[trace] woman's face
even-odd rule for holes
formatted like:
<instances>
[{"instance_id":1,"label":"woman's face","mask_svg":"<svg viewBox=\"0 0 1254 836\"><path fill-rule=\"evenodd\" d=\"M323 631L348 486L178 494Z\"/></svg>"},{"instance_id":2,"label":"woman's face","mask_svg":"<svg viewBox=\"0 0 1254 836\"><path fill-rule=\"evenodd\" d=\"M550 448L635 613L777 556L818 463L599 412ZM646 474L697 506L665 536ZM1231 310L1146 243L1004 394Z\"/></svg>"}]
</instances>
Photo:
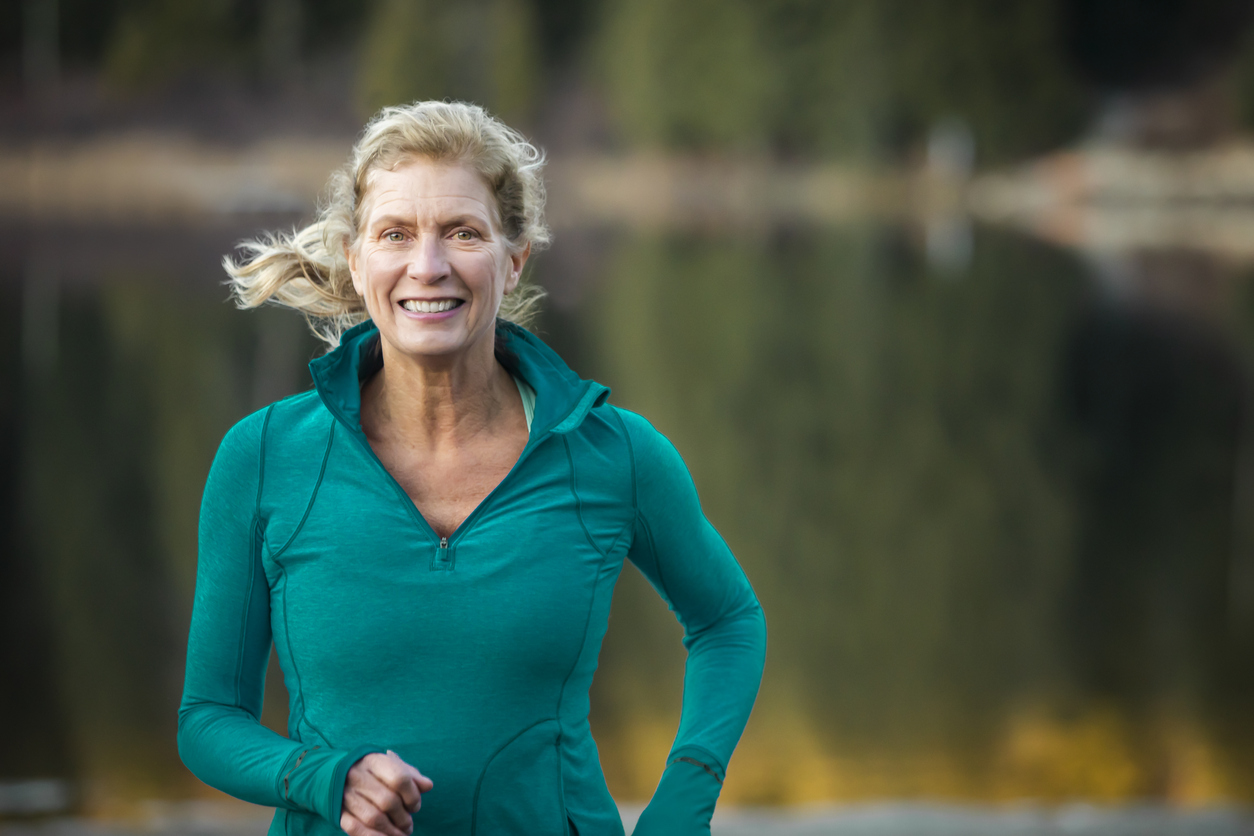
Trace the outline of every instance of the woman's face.
<instances>
[{"instance_id":1,"label":"woman's face","mask_svg":"<svg viewBox=\"0 0 1254 836\"><path fill-rule=\"evenodd\" d=\"M500 226L495 200L482 176L468 166L419 158L390 170L375 170L368 176L362 224L356 244L348 251L353 286L363 298L368 312L388 346L413 358L452 359L494 339L495 320L503 295L515 289L530 249L512 255Z\"/></svg>"}]
</instances>

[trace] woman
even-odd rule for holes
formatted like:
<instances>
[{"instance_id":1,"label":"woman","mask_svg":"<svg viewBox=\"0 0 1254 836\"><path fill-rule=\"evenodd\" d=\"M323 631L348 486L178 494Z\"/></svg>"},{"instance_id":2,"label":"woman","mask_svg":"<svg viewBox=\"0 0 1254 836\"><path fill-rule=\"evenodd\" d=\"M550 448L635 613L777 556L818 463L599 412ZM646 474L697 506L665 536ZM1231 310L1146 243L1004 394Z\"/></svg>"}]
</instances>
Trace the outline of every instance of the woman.
<instances>
[{"instance_id":1,"label":"woman","mask_svg":"<svg viewBox=\"0 0 1254 836\"><path fill-rule=\"evenodd\" d=\"M520 281L528 256L547 243L539 151L478 107L456 103L425 102L382 110L367 126L318 221L301 232L249 244L243 264L225 263L242 306L274 301L303 311L334 350L310 363L315 390L280 401L238 423L222 442L208 479L201 514L198 577L179 727L180 756L201 780L239 798L278 808L270 833L429 834L622 834L622 823L605 784L588 723L588 692L622 560L632 559L677 614L685 629L688 654L681 725L660 784L634 830L638 834L706 834L727 764L756 696L764 657L764 620L754 594L726 545L702 515L692 483L675 449L641 417L607 404L607 388L579 378L544 344L515 323L536 298ZM291 699L288 738L259 725L264 675L273 640Z\"/></svg>"}]
</instances>

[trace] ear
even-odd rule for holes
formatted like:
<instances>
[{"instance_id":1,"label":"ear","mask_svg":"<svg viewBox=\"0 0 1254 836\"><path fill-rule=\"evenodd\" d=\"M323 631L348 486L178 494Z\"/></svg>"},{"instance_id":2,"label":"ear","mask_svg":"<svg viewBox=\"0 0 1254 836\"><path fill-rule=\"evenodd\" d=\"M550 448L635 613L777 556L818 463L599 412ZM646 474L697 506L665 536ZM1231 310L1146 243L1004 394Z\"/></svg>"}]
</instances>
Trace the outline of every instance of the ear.
<instances>
[{"instance_id":1,"label":"ear","mask_svg":"<svg viewBox=\"0 0 1254 836\"><path fill-rule=\"evenodd\" d=\"M357 295L364 297L364 291L358 270L359 262L357 248L349 244L347 240L343 240L343 248L347 261L353 286Z\"/></svg>"},{"instance_id":2,"label":"ear","mask_svg":"<svg viewBox=\"0 0 1254 836\"><path fill-rule=\"evenodd\" d=\"M504 293L509 294L516 288L520 280L522 271L529 257L531 249L531 244L529 243L524 249L515 254L510 254L510 271L505 284Z\"/></svg>"}]
</instances>

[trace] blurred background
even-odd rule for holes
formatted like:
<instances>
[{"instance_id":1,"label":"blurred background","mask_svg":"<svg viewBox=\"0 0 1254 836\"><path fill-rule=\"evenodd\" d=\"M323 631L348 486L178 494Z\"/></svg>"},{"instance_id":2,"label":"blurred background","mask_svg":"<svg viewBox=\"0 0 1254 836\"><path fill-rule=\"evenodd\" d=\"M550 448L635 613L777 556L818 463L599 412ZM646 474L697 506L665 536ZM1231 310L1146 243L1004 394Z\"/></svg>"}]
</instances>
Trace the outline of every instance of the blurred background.
<instances>
[{"instance_id":1,"label":"blurred background","mask_svg":"<svg viewBox=\"0 0 1254 836\"><path fill-rule=\"evenodd\" d=\"M379 105L448 96L483 103L547 149L554 244L530 273L550 294L538 331L582 375L610 385L615 403L643 412L679 446L710 515L759 591L771 629L766 680L722 794L728 809L910 801L998 811L1006 802L1239 812L1254 796L1254 3L1247 0L14 0L0 4L0 751L0 818L68 812L115 817L216 796L181 767L173 739L194 576L199 493L219 439L244 414L311 385L305 363L321 351L297 315L274 308L242 313L228 304L219 260L242 238L303 222L364 121ZM652 793L677 724L684 657L678 625L634 568L620 582L593 695L593 725L612 792L629 810ZM264 722L284 728L287 696L272 664Z\"/></svg>"}]
</instances>

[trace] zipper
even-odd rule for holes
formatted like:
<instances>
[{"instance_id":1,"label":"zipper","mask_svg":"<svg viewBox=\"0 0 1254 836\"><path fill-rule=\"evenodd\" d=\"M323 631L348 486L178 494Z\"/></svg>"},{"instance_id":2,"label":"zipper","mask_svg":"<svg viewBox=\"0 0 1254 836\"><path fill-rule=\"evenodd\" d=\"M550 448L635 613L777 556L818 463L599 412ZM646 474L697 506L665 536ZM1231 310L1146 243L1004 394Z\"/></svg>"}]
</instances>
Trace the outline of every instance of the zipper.
<instances>
[{"instance_id":1,"label":"zipper","mask_svg":"<svg viewBox=\"0 0 1254 836\"><path fill-rule=\"evenodd\" d=\"M393 487L399 498L407 507L418 527L429 535L432 540L439 540L431 566L432 569L452 570L453 566L453 550L449 547L455 544L500 491L505 487L534 449L551 434L551 429L545 431L543 435L530 437L523 451L508 473L484 498L461 523L450 537L439 537L417 508L413 501L378 458L362 430L353 426L338 409L333 409L324 397L323 403L336 420L344 427L378 468L380 472Z\"/></svg>"},{"instance_id":2,"label":"zipper","mask_svg":"<svg viewBox=\"0 0 1254 836\"><path fill-rule=\"evenodd\" d=\"M419 529L427 533L431 540L438 540L431 564L431 570L452 571L454 550L451 548L490 503L497 494L503 490L531 453L550 433L546 432L543 436L531 439L511 469L496 487L480 502L457 528L450 537L439 537L421 513L412 500L375 454L363 432L355 429L336 411L332 411L333 415L360 446L369 459L373 461L384 478L391 484L399 499L407 508Z\"/></svg>"},{"instance_id":3,"label":"zipper","mask_svg":"<svg viewBox=\"0 0 1254 836\"><path fill-rule=\"evenodd\" d=\"M436 552L431 568L441 570L452 570L452 564L450 554L448 547L449 541L448 537L441 537Z\"/></svg>"}]
</instances>

